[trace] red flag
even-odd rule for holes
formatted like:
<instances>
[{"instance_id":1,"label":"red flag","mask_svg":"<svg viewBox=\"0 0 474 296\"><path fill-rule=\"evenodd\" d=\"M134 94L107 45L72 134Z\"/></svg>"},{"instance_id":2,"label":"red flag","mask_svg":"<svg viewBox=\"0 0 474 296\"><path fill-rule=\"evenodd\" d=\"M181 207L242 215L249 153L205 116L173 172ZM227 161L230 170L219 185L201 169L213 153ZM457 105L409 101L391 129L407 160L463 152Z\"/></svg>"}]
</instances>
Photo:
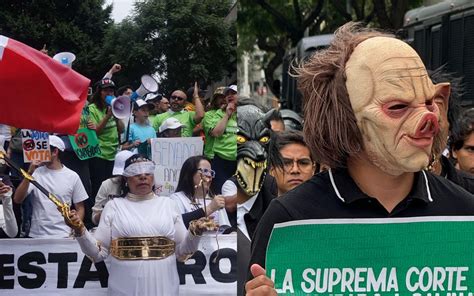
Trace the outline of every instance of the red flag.
<instances>
[{"instance_id":1,"label":"red flag","mask_svg":"<svg viewBox=\"0 0 474 296\"><path fill-rule=\"evenodd\" d=\"M83 106L87 98L88 88L90 80L66 66L54 60L45 54L24 44L7 37L0 35L0 88L2 92L0 102L0 123L7 124L19 128L25 128L49 132L73 134L77 131Z\"/></svg>"}]
</instances>

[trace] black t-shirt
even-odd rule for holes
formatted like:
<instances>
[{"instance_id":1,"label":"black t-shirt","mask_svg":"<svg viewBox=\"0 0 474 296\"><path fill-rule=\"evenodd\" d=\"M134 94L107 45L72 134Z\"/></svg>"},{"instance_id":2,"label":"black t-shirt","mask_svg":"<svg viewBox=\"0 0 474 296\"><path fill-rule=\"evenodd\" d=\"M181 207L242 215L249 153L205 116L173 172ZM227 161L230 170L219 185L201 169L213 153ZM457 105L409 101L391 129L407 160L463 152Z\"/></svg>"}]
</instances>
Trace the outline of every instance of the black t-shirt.
<instances>
[{"instance_id":1,"label":"black t-shirt","mask_svg":"<svg viewBox=\"0 0 474 296\"><path fill-rule=\"evenodd\" d=\"M361 191L345 169L332 170L332 181L330 171L318 174L280 198L274 199L261 219L253 238L250 264L257 263L264 267L267 244L274 224L295 220L312 219L347 218L377 218L427 216L465 216L474 215L474 196L460 187L443 178L427 172L416 173L413 188L406 198L397 205L390 214L375 198L370 197Z\"/></svg>"}]
</instances>

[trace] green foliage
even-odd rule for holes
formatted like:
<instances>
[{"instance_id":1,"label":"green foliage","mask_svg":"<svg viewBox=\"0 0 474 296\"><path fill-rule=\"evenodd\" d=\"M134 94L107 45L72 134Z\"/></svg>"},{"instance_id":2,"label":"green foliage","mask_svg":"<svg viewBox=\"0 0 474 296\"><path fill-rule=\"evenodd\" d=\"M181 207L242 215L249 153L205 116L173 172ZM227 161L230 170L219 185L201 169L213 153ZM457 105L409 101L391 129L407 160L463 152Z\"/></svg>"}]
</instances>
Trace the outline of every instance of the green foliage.
<instances>
[{"instance_id":1,"label":"green foliage","mask_svg":"<svg viewBox=\"0 0 474 296\"><path fill-rule=\"evenodd\" d=\"M103 75L96 65L105 33L112 22L110 18L111 6L103 8L104 0L77 0L73 1L53 0L37 0L27 1L3 0L0 9L0 34L7 36L41 50L44 44L51 55L63 51L73 52L77 56L73 69L90 78L95 78Z\"/></svg>"},{"instance_id":2,"label":"green foliage","mask_svg":"<svg viewBox=\"0 0 474 296\"><path fill-rule=\"evenodd\" d=\"M361 21L372 27L377 27L394 31L401 28L404 14L407 10L421 5L422 0L336 0L332 1L326 0L294 0L290 1L280 0L239 0L238 33L239 38L238 51L239 58L246 51L251 53L256 45L265 52L264 59L265 63L263 67L267 84L272 85L274 71L281 63L286 52L296 45L305 36L331 33L348 21ZM349 3L349 11L346 10Z\"/></svg>"},{"instance_id":3,"label":"green foliage","mask_svg":"<svg viewBox=\"0 0 474 296\"><path fill-rule=\"evenodd\" d=\"M144 74L158 73L163 79L160 86L162 93L177 88L187 88L196 80L204 84L222 80L225 76L235 72L235 57L236 35L235 24L224 21L231 7L231 1L209 0L198 1L192 0L149 0L135 3L135 13L117 25L110 20L111 6L104 7L105 0L33 0L27 1L3 0L0 5L0 33L40 50L45 44L51 56L58 52L65 51L73 52L77 58L73 65L75 70L91 79L93 83L101 79L114 63L122 64L122 70L112 77L118 85L131 84L134 88L139 86L140 77Z\"/></svg>"},{"instance_id":4,"label":"green foliage","mask_svg":"<svg viewBox=\"0 0 474 296\"><path fill-rule=\"evenodd\" d=\"M137 14L135 20L147 42L152 45L150 49L154 58L152 62L159 74L164 77L161 86L169 92L176 88L186 89L192 85L195 80L207 85L213 81L219 81L235 69L235 30L232 25L223 20L229 12L231 5L230 1L209 0L195 1L150 0L142 3L137 3Z\"/></svg>"}]
</instances>

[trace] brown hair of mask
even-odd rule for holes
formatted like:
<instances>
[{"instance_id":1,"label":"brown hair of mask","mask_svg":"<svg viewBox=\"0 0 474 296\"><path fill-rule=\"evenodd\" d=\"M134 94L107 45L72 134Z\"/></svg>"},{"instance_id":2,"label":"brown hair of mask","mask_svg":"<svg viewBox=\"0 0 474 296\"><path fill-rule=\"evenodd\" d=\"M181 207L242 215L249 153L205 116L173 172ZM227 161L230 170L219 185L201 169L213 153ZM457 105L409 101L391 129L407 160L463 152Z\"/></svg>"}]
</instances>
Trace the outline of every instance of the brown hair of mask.
<instances>
[{"instance_id":1,"label":"brown hair of mask","mask_svg":"<svg viewBox=\"0 0 474 296\"><path fill-rule=\"evenodd\" d=\"M345 66L355 47L362 42L370 38L380 36L393 37L395 36L373 29L365 28L359 23L350 22L339 28L334 34L334 38L331 44L327 49L316 52L307 62L295 69L298 80L298 87L303 96L303 106L305 122L304 127L305 140L311 150L315 152L317 162L326 164L330 167L345 167L349 155L358 153L363 150L363 141L349 98L346 86Z\"/></svg>"}]
</instances>

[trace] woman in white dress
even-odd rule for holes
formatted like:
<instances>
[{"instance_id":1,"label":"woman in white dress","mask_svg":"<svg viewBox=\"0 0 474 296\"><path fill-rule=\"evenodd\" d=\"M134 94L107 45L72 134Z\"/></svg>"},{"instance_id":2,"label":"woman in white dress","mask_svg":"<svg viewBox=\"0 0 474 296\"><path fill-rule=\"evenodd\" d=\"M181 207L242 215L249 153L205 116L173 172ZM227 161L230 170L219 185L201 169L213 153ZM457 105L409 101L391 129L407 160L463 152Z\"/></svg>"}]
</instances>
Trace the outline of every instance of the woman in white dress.
<instances>
[{"instance_id":1,"label":"woman in white dress","mask_svg":"<svg viewBox=\"0 0 474 296\"><path fill-rule=\"evenodd\" d=\"M204 156L194 156L187 159L182 166L177 187L176 192L170 195L171 199L176 200L183 215L184 224L188 227L190 221L209 216L213 217L216 224L220 226L227 225L231 226L225 208L225 199L222 195L213 196L209 191L210 185L215 174L211 167L209 159ZM204 197L206 197L206 207L204 207Z\"/></svg>"},{"instance_id":2,"label":"woman in white dress","mask_svg":"<svg viewBox=\"0 0 474 296\"><path fill-rule=\"evenodd\" d=\"M124 198L116 198L108 202L103 210L97 230L92 234L87 231L83 225L77 227L66 221L73 229L82 250L87 255L95 262L101 261L112 255L110 259L108 286L108 295L179 295L179 281L176 260L190 255L197 249L199 238L194 235L200 235L205 229L198 223L192 223L196 227L187 231L183 223L181 214L176 202L166 197L159 197L153 193L154 176L153 176L155 164L141 155L133 155L125 162L125 169L123 174L127 180L128 192ZM69 217L73 223L80 223L80 219L73 209Z\"/></svg>"}]
</instances>

